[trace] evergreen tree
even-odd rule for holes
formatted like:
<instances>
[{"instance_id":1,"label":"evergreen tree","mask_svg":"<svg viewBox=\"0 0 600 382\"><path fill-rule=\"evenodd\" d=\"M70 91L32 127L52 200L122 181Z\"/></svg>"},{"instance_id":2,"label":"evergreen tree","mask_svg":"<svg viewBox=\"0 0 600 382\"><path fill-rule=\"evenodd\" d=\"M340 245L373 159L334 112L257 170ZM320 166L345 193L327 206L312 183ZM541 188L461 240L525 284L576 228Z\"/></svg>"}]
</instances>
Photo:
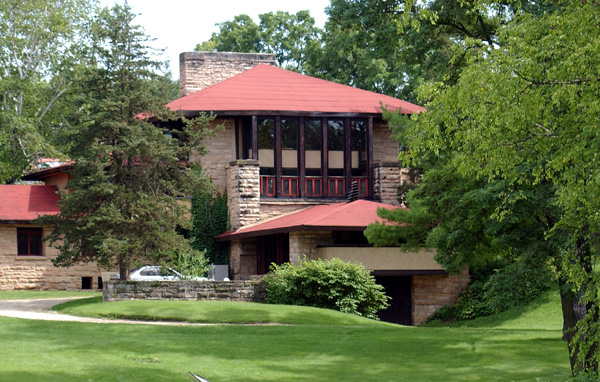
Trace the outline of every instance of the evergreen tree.
<instances>
[{"instance_id":1,"label":"evergreen tree","mask_svg":"<svg viewBox=\"0 0 600 382\"><path fill-rule=\"evenodd\" d=\"M210 118L205 116L192 120L185 120L181 128L170 130L156 126L147 119L174 119L162 105L164 101L153 92L161 64L152 60L147 38L139 27L133 23L135 17L128 6L117 6L101 10L92 25L92 47L90 60L94 65L88 67L77 85L80 96L76 104L81 113L77 122L79 128L73 136L72 157L74 163L67 189L60 202L60 215L43 218L40 222L56 226L49 239L61 251L54 261L56 266L70 266L76 263L94 261L103 266L118 266L121 279L127 279L133 261L161 263L180 254L192 252L188 241L179 233L190 224L185 215L190 211L178 200L208 186L208 181L186 163L192 149L203 153L202 139L208 133L207 126Z\"/></svg>"}]
</instances>

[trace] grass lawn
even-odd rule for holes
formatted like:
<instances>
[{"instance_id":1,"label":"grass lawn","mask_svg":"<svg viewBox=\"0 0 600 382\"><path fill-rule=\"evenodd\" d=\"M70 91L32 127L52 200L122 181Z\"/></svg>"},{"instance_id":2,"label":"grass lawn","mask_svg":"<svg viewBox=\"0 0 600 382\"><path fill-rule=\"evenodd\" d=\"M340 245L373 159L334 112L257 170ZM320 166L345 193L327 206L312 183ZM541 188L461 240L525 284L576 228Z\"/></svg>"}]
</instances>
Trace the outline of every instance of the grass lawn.
<instances>
[{"instance_id":1,"label":"grass lawn","mask_svg":"<svg viewBox=\"0 0 600 382\"><path fill-rule=\"evenodd\" d=\"M531 381L568 381L569 369L566 345L561 340L560 321L553 312L560 309L557 299L548 295L535 305L506 315L443 327L405 327L377 322L319 309L233 303L136 301L101 304L97 297L68 303L60 309L64 312L94 315L186 319L201 322L282 322L285 326L219 325L213 326L163 326L50 322L0 318L0 342L4 351L0 360L0 381L189 381L186 371L193 371L212 382L255 381Z\"/></svg>"},{"instance_id":2,"label":"grass lawn","mask_svg":"<svg viewBox=\"0 0 600 382\"><path fill-rule=\"evenodd\" d=\"M101 292L97 292L71 291L34 291L22 290L20 291L0 291L0 300L36 299L59 298L94 296L101 296Z\"/></svg>"}]
</instances>

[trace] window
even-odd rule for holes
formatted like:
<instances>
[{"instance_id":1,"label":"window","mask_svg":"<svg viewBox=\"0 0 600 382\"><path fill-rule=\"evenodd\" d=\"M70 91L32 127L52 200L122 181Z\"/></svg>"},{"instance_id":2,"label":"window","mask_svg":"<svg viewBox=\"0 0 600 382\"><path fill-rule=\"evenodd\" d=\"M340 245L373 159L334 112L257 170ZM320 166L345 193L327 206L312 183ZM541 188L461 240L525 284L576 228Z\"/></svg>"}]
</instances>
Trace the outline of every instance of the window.
<instances>
[{"instance_id":1,"label":"window","mask_svg":"<svg viewBox=\"0 0 600 382\"><path fill-rule=\"evenodd\" d=\"M345 196L352 184L356 183L362 198L370 196L371 169L369 120L365 118L337 117L332 118L277 116L256 116L251 119L243 117L236 121L236 136L238 148L238 159L248 152L248 157L255 156L260 164L260 196L265 197L298 197L319 198L326 197L341 198ZM245 136L243 132L250 132L250 136Z\"/></svg>"},{"instance_id":2,"label":"window","mask_svg":"<svg viewBox=\"0 0 600 382\"><path fill-rule=\"evenodd\" d=\"M19 256L42 256L42 228L17 228L17 252Z\"/></svg>"},{"instance_id":3,"label":"window","mask_svg":"<svg viewBox=\"0 0 600 382\"><path fill-rule=\"evenodd\" d=\"M275 164L274 159L275 132L274 123L274 119L270 118L263 118L258 120L258 158L260 161L260 175L275 175L274 168Z\"/></svg>"}]
</instances>

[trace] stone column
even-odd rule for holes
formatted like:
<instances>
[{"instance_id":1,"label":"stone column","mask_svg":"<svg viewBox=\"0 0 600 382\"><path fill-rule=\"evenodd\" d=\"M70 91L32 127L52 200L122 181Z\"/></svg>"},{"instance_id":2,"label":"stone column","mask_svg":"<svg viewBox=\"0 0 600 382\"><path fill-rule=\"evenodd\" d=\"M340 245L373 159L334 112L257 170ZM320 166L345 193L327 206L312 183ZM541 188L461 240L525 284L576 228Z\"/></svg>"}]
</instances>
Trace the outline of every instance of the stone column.
<instances>
[{"instance_id":1,"label":"stone column","mask_svg":"<svg viewBox=\"0 0 600 382\"><path fill-rule=\"evenodd\" d=\"M401 183L402 179L400 164L396 163L378 163L374 164L374 197L377 201L395 206L399 206L398 197L398 187Z\"/></svg>"},{"instance_id":2,"label":"stone column","mask_svg":"<svg viewBox=\"0 0 600 382\"><path fill-rule=\"evenodd\" d=\"M276 65L276 60L274 54L260 53L213 52L185 52L180 54L180 96L185 96L208 87L239 74L260 64Z\"/></svg>"},{"instance_id":3,"label":"stone column","mask_svg":"<svg viewBox=\"0 0 600 382\"><path fill-rule=\"evenodd\" d=\"M259 163L257 160L237 160L229 163L227 170L227 185L228 205L231 229L236 230L244 226L257 222L260 218L260 186Z\"/></svg>"}]
</instances>

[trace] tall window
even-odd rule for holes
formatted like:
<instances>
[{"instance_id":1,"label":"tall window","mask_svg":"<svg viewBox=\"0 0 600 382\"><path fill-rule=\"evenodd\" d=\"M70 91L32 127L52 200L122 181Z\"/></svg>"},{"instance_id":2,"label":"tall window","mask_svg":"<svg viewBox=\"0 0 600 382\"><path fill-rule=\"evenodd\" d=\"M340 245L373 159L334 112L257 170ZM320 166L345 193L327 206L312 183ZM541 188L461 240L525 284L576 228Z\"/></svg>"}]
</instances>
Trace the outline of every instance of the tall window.
<instances>
[{"instance_id":1,"label":"tall window","mask_svg":"<svg viewBox=\"0 0 600 382\"><path fill-rule=\"evenodd\" d=\"M323 195L322 190L322 178L323 174L322 163L322 119L305 119L304 128L305 172L305 195L308 197L320 197Z\"/></svg>"},{"instance_id":2,"label":"tall window","mask_svg":"<svg viewBox=\"0 0 600 382\"><path fill-rule=\"evenodd\" d=\"M17 228L17 252L19 256L42 256L42 228Z\"/></svg>"},{"instance_id":3,"label":"tall window","mask_svg":"<svg viewBox=\"0 0 600 382\"><path fill-rule=\"evenodd\" d=\"M356 184L360 195L364 196L368 194L368 162L367 149L368 151L367 140L368 135L367 126L367 122L364 120L350 120L351 162L351 180L353 185Z\"/></svg>"},{"instance_id":4,"label":"tall window","mask_svg":"<svg viewBox=\"0 0 600 382\"><path fill-rule=\"evenodd\" d=\"M281 167L282 171L281 188L281 196L299 196L298 178L299 174L298 161L298 120L295 118L281 118Z\"/></svg>"},{"instance_id":5,"label":"tall window","mask_svg":"<svg viewBox=\"0 0 600 382\"><path fill-rule=\"evenodd\" d=\"M261 195L266 196L276 196L275 175L274 147L275 145L275 128L274 119L270 118L262 118L258 120L258 158L260 162L261 188Z\"/></svg>"},{"instance_id":6,"label":"tall window","mask_svg":"<svg viewBox=\"0 0 600 382\"><path fill-rule=\"evenodd\" d=\"M344 120L328 120L327 125L328 175L328 192L329 196L338 197L342 197L345 195L344 162Z\"/></svg>"}]
</instances>

